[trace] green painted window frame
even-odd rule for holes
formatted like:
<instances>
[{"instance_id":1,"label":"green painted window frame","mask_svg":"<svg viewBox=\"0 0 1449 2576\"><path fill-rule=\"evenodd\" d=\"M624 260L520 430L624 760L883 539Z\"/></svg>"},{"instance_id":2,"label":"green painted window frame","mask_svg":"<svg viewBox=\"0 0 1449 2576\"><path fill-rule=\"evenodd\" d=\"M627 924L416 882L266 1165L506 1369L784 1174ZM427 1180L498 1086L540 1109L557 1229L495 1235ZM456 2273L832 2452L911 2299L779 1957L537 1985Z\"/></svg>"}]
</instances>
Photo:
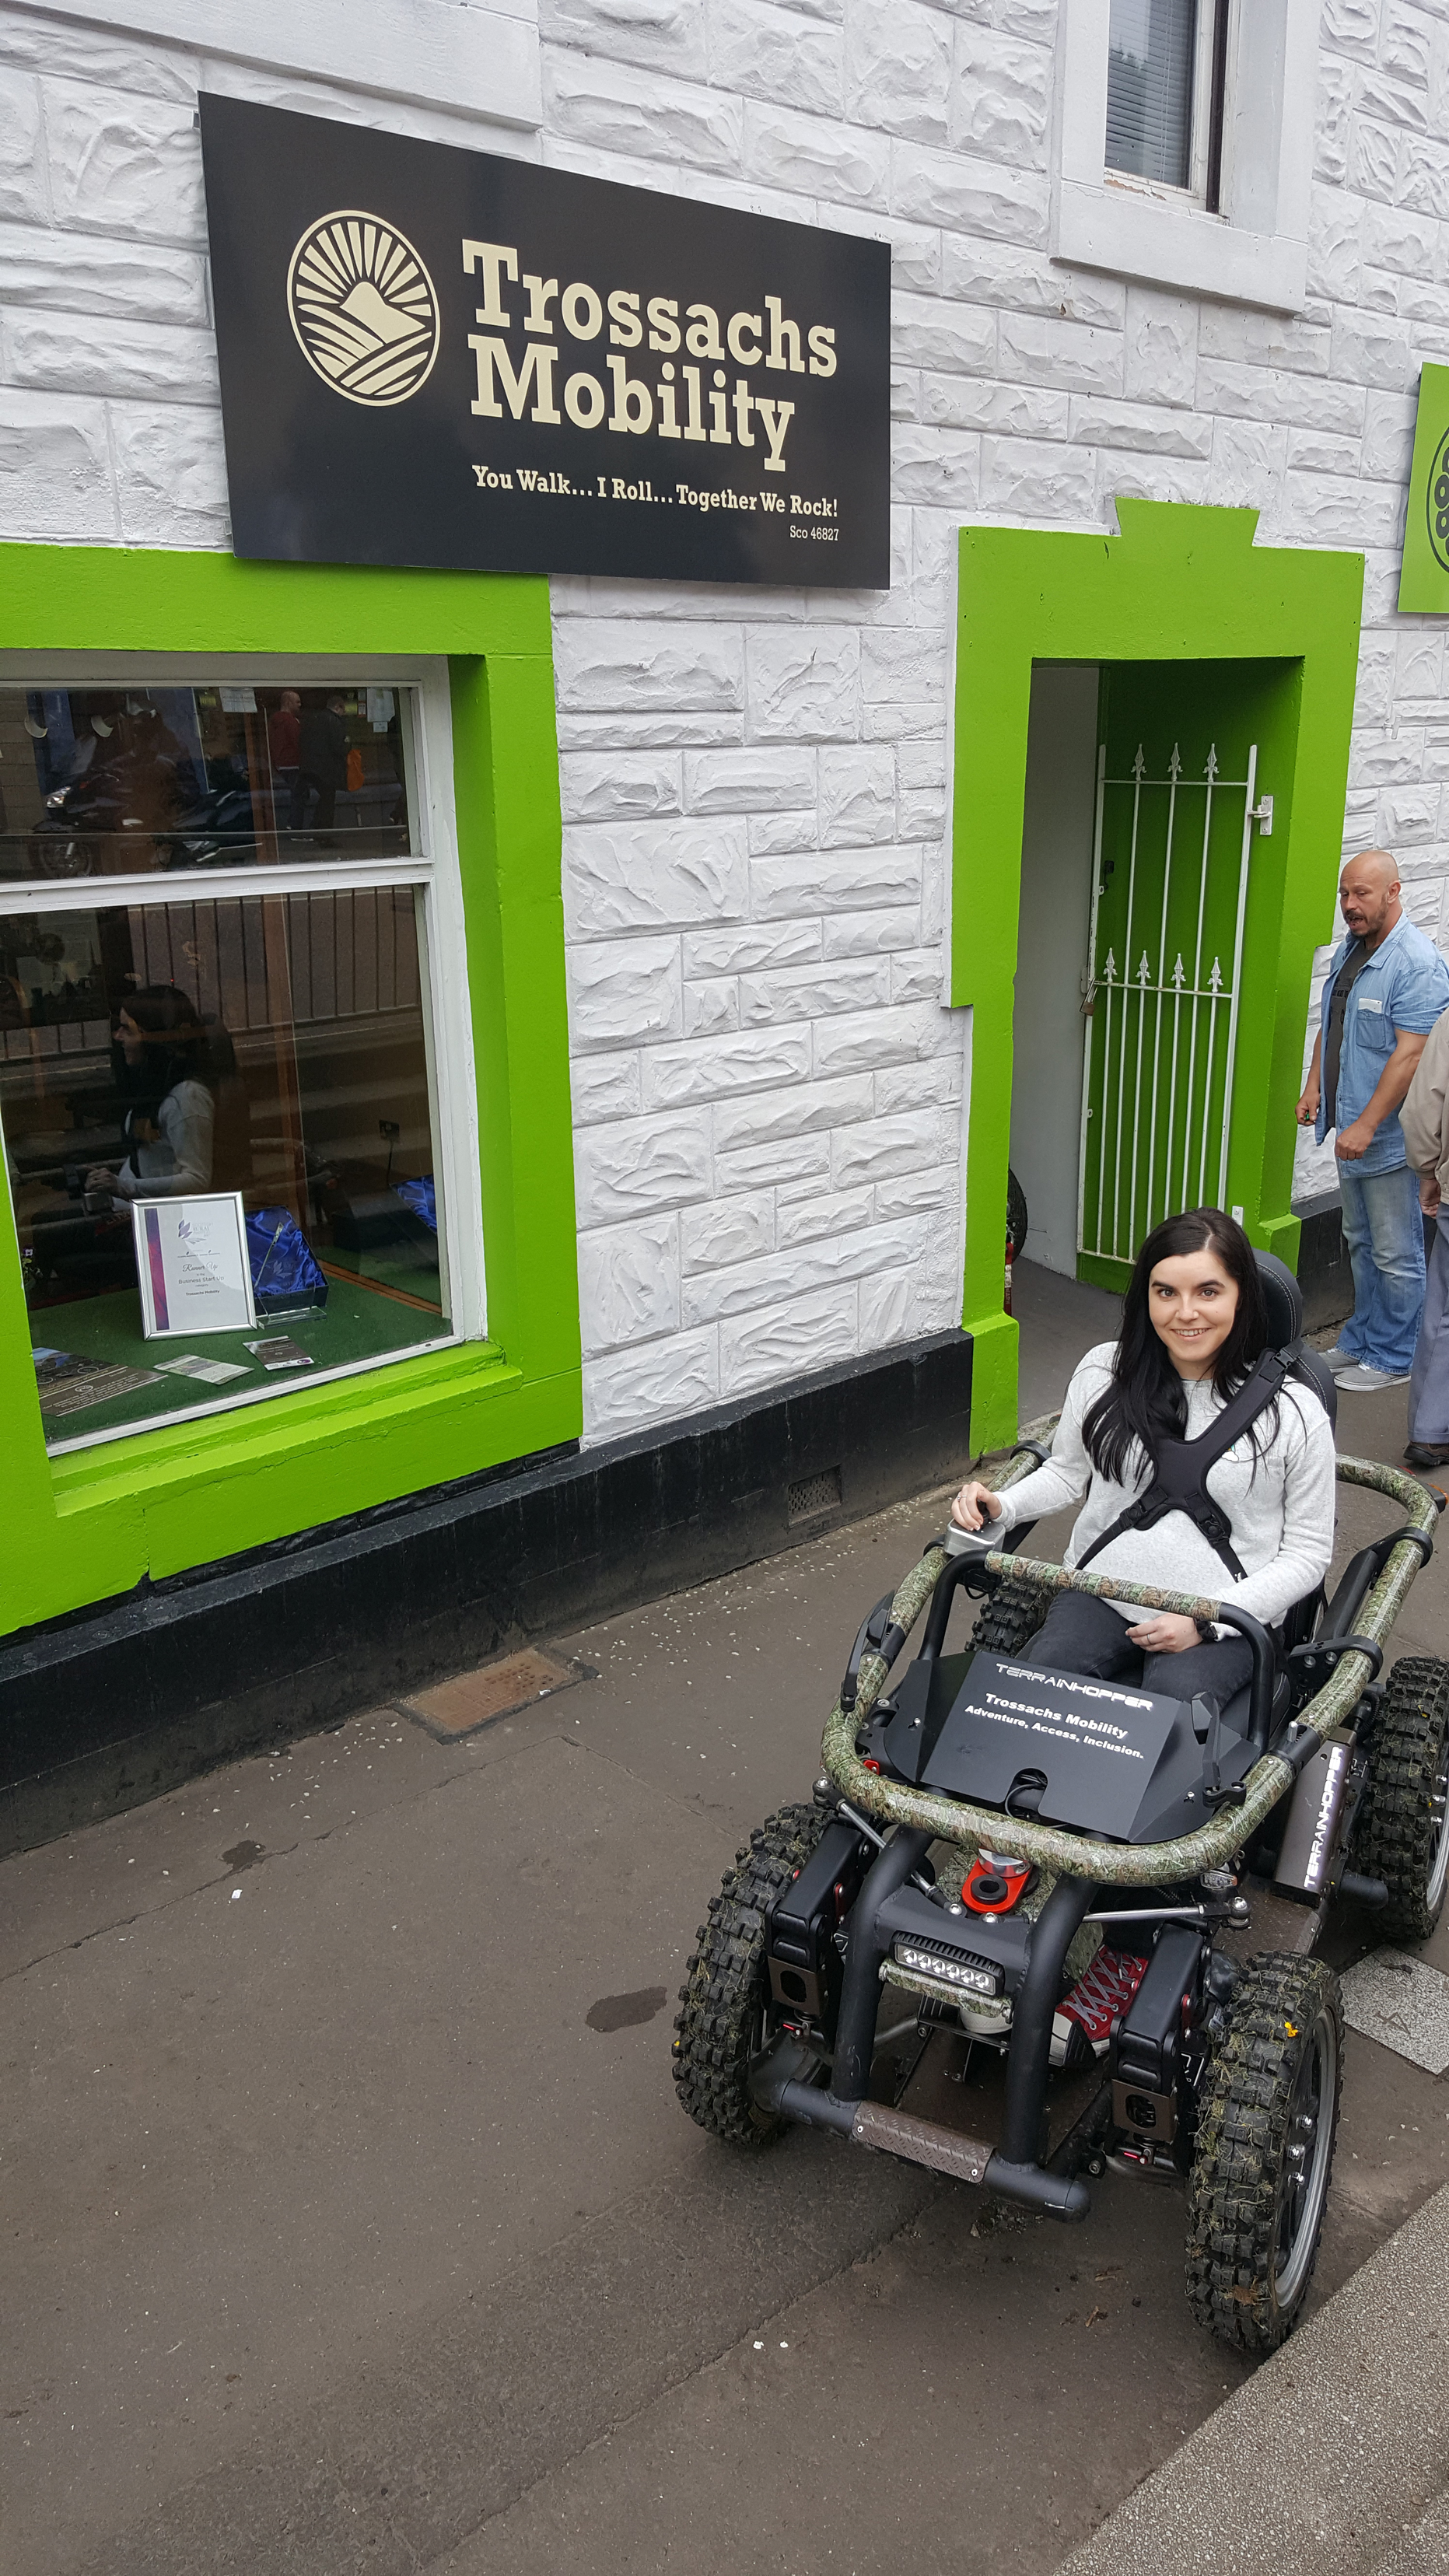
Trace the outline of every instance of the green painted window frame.
<instances>
[{"instance_id":1,"label":"green painted window frame","mask_svg":"<svg viewBox=\"0 0 1449 2576\"><path fill-rule=\"evenodd\" d=\"M52 1459L45 1450L8 1180L0 1245L0 1417L6 1425L7 1513L0 1633L11 1633L161 1578L578 1438L583 1414L561 874L561 820L548 582L540 578L241 562L222 554L0 545L0 649L69 657L103 652L428 657L448 662L454 756L453 783L475 1065L489 1339L407 1358L270 1403L178 1423Z\"/></svg>"},{"instance_id":2,"label":"green painted window frame","mask_svg":"<svg viewBox=\"0 0 1449 2576\"><path fill-rule=\"evenodd\" d=\"M1329 920L1340 860L1361 616L1363 557L1357 553L1255 546L1257 510L1118 500L1119 536L965 526L960 533L952 841L951 1003L973 1007L962 1326L973 1335L972 1444L979 1453L1017 1435L1017 1325L1002 1312L1004 1228L1012 1087L1013 1020L1030 691L1034 662L1275 661L1298 664L1302 687L1290 777L1275 777L1274 920L1263 919L1246 956L1235 1096L1252 1104L1252 1121L1235 1127L1230 1192L1254 1241L1296 1266L1300 1225L1290 1207L1296 1103L1314 950Z\"/></svg>"}]
</instances>

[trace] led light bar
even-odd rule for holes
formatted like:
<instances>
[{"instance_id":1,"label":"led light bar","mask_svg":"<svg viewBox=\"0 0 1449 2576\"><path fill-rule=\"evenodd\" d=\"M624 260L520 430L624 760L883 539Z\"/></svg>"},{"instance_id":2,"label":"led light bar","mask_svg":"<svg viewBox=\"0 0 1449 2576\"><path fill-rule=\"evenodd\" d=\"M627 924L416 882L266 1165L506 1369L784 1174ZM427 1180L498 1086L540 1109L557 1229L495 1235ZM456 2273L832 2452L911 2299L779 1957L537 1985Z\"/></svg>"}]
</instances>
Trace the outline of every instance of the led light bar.
<instances>
[{"instance_id":1,"label":"led light bar","mask_svg":"<svg viewBox=\"0 0 1449 2576\"><path fill-rule=\"evenodd\" d=\"M893 1946L893 1956L898 1965L926 1975L971 1994L994 1998L1001 1990L1002 1980L1001 1971L993 1966L973 1964L957 1956L941 1953L899 1936Z\"/></svg>"}]
</instances>

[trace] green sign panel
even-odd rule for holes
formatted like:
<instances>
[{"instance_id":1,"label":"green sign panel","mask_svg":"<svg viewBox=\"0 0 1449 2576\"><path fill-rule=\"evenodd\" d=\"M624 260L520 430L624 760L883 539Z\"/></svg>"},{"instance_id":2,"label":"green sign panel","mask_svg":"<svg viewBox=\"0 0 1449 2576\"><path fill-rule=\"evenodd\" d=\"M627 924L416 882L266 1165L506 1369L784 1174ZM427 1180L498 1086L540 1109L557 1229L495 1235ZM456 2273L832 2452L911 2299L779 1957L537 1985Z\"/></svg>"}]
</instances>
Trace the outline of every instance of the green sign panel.
<instances>
[{"instance_id":1,"label":"green sign panel","mask_svg":"<svg viewBox=\"0 0 1449 2576\"><path fill-rule=\"evenodd\" d=\"M1426 364L1422 371L1398 602L1399 611L1449 615L1449 366Z\"/></svg>"}]
</instances>

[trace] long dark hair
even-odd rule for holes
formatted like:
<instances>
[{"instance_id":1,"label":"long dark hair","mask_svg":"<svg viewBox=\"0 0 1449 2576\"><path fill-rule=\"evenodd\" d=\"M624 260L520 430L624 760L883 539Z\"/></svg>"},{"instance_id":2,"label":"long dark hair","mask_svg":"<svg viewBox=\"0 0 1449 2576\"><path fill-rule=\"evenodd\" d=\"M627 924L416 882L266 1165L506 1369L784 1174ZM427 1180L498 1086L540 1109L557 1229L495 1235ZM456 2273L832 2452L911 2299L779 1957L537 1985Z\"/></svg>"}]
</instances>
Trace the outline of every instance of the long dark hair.
<instances>
[{"instance_id":1,"label":"long dark hair","mask_svg":"<svg viewBox=\"0 0 1449 2576\"><path fill-rule=\"evenodd\" d=\"M1083 1426L1084 1443L1099 1474L1121 1483L1135 1454L1155 1466L1158 1442L1183 1437L1187 1420L1187 1398L1169 1351L1151 1323L1149 1282L1154 1267L1163 1261L1211 1250L1237 1286L1238 1300L1232 1328L1216 1354L1212 1384L1225 1402L1248 1378L1270 1339L1266 1303L1253 1251L1243 1228L1221 1210L1209 1206L1169 1218L1149 1234L1139 1251L1124 1301L1122 1326L1113 1361L1111 1383L1088 1409ZM1278 1429L1276 1402L1255 1421L1250 1434L1256 1458Z\"/></svg>"},{"instance_id":2,"label":"long dark hair","mask_svg":"<svg viewBox=\"0 0 1449 2576\"><path fill-rule=\"evenodd\" d=\"M162 1101L183 1079L197 1079L215 1092L216 1081L208 1035L188 994L173 985L150 985L128 993L117 1003L147 1040L141 1064L128 1066L118 1033L112 1049L118 1087L130 1111L153 1119Z\"/></svg>"}]
</instances>

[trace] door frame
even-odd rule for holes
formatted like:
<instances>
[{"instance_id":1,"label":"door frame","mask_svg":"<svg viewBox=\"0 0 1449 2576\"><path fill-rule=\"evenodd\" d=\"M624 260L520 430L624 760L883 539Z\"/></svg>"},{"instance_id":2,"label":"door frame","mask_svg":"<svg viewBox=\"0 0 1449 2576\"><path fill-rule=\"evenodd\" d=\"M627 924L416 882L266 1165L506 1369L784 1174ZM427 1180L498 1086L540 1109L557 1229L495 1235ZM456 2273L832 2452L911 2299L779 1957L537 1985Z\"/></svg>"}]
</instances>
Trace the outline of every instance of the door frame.
<instances>
[{"instance_id":1,"label":"door frame","mask_svg":"<svg viewBox=\"0 0 1449 2576\"><path fill-rule=\"evenodd\" d=\"M972 1442L978 1452L1011 1440L1017 1429L1017 1328L1002 1310L1002 1257L1012 1082L1012 1038L1031 673L1036 660L1106 663L1217 660L1290 662L1297 666L1297 720L1286 775L1262 781L1276 793L1271 869L1263 867L1251 929L1253 1002L1240 1031L1236 1078L1245 1109L1234 1139L1232 1189L1253 1241L1296 1266L1299 1225L1290 1208L1297 1097L1314 949L1329 923L1341 848L1362 597L1362 554L1255 546L1258 511L1119 499L1119 536L967 526L960 531L951 872L950 1003L972 1008L962 1327L974 1336Z\"/></svg>"}]
</instances>

